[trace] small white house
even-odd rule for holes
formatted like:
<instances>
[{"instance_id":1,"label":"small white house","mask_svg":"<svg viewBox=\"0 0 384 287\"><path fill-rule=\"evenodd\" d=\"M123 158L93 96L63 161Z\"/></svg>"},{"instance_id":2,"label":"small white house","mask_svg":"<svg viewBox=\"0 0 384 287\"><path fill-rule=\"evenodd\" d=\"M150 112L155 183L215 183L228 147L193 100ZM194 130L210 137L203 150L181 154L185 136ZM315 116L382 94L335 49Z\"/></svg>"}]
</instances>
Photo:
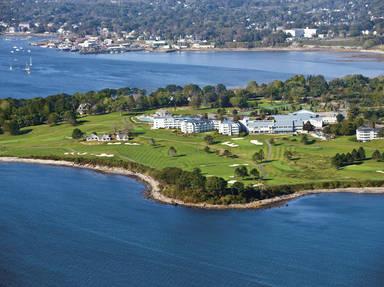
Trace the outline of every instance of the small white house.
<instances>
[{"instance_id":1,"label":"small white house","mask_svg":"<svg viewBox=\"0 0 384 287\"><path fill-rule=\"evenodd\" d=\"M115 138L117 141L128 141L129 139L128 134L124 133L116 133Z\"/></svg>"},{"instance_id":2,"label":"small white house","mask_svg":"<svg viewBox=\"0 0 384 287\"><path fill-rule=\"evenodd\" d=\"M88 113L91 107L92 106L88 103L83 103L79 105L77 109L77 113L81 115L83 115Z\"/></svg>"},{"instance_id":3,"label":"small white house","mask_svg":"<svg viewBox=\"0 0 384 287\"><path fill-rule=\"evenodd\" d=\"M86 141L90 142L95 141L99 141L99 138L96 134L92 133L91 135L86 137Z\"/></svg>"},{"instance_id":4,"label":"small white house","mask_svg":"<svg viewBox=\"0 0 384 287\"><path fill-rule=\"evenodd\" d=\"M103 134L99 139L99 141L103 142L107 142L112 140L112 137L111 136L107 134Z\"/></svg>"}]
</instances>

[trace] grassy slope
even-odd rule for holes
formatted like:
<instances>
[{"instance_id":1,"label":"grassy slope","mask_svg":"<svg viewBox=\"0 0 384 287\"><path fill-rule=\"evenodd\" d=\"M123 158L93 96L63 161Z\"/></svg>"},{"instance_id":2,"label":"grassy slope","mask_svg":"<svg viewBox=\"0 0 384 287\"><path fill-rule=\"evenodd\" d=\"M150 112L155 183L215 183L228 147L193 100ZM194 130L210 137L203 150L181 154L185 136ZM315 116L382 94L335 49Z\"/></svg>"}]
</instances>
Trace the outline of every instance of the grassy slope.
<instances>
[{"instance_id":1,"label":"grassy slope","mask_svg":"<svg viewBox=\"0 0 384 287\"><path fill-rule=\"evenodd\" d=\"M249 136L237 141L225 136L214 136L222 142L229 141L240 146L233 149L219 143L211 146L212 149L229 150L239 158L227 158L218 156L214 153L207 154L202 150L206 145L202 138L207 134L202 134L187 136L179 134L169 130L151 130L147 124L134 124L137 135L133 141L141 144L140 146L96 144L85 143L70 139L73 127L66 124L62 124L57 126L51 127L44 125L32 127L30 132L23 135L16 136L0 135L0 155L24 156L55 155L63 156L65 152L88 153L85 157L96 157L90 153L96 154L105 153L114 154L118 158L134 161L156 168L174 166L189 170L198 167L207 175L216 175L231 180L233 175L234 167L229 166L235 164L248 164L248 168L256 166L251 159L253 153L261 148L265 150L268 159L261 168L268 184L274 185L279 184L311 182L313 181L367 179L384 179L384 174L376 172L384 169L384 164L369 159L359 166L350 166L338 171L330 165L330 157L339 152L350 152L353 148L364 147L369 157L374 149L384 150L384 141L376 141L364 144L355 142L353 137L341 137L335 140L326 142L318 141L310 145L301 144L299 137L287 136L271 136L267 135ZM88 134L95 131L99 134L112 132L113 128L123 126L123 116L131 120L131 117L115 113L106 115L86 117L79 128ZM284 150L291 150L300 158L295 161L289 161L284 158ZM169 157L167 151L170 146L174 146L178 153L179 157ZM251 139L256 139L265 143L262 147L251 144ZM158 145L154 147L148 144L148 138L154 138ZM267 143L273 137L276 143L269 148ZM253 183L250 179L245 183Z\"/></svg>"}]
</instances>

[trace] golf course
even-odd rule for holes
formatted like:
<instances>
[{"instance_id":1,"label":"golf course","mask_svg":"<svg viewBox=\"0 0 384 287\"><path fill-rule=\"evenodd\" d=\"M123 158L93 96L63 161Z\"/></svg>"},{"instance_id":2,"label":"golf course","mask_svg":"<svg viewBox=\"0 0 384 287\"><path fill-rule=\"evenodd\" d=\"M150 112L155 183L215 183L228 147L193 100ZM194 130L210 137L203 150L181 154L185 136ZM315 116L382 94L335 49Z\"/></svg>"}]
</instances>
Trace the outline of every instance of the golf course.
<instances>
[{"instance_id":1,"label":"golf course","mask_svg":"<svg viewBox=\"0 0 384 287\"><path fill-rule=\"evenodd\" d=\"M196 168L200 169L203 175L207 177L214 176L222 177L230 183L240 181L247 185L267 185L271 186L334 181L348 182L384 180L384 163L370 158L375 149L384 152L384 140L378 140L365 143L356 142L355 136L342 136L326 141L310 137L310 143L303 143L300 135L253 135L234 137L222 136L214 132L189 135L185 135L173 130L152 130L150 124L138 121L137 114L127 114L114 112L109 114L86 116L79 119L79 124L75 127L67 123L59 123L55 125L41 125L23 128L19 135L0 134L0 156L31 157L46 157L55 156L68 160L76 158L98 158L102 157L134 162L159 170L168 167L177 167L187 171L191 171ZM109 134L122 129L129 124L132 136L128 142L87 142L83 140L72 139L73 128L79 128L86 136L94 132L98 134ZM366 153L367 159L355 165L351 165L338 169L331 165L331 158L337 153L347 153L362 146ZM245 166L249 170L256 167L260 173L260 178L256 179L250 176L236 177L233 171L240 166ZM254 152L264 150L264 160L256 162L252 159ZM210 134L214 139L214 143L209 145L203 138ZM169 152L170 147L174 147L176 154L171 156ZM229 151L231 156L222 155L225 150ZM287 150L291 156L287 158Z\"/></svg>"}]
</instances>

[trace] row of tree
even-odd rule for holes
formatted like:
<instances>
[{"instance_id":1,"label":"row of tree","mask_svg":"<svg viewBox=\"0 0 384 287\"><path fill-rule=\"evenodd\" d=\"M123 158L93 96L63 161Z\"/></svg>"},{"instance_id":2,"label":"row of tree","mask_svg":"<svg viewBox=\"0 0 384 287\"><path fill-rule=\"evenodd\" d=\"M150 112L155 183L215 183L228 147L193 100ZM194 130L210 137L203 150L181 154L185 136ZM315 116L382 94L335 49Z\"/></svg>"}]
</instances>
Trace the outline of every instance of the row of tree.
<instances>
[{"instance_id":1,"label":"row of tree","mask_svg":"<svg viewBox=\"0 0 384 287\"><path fill-rule=\"evenodd\" d=\"M337 168L357 163L362 161L366 159L366 155L365 151L363 147L359 147L359 149L358 150L354 149L350 152L346 153L337 153L332 159L332 164Z\"/></svg>"},{"instance_id":2,"label":"row of tree","mask_svg":"<svg viewBox=\"0 0 384 287\"><path fill-rule=\"evenodd\" d=\"M0 128L4 131L17 134L18 128L46 123L53 125L63 121L67 121L74 125L76 124L76 111L80 104L86 104L89 108L84 111L90 114L99 114L117 111L122 112L138 112L155 108L183 106L189 105L195 108L205 107L218 108L218 114L224 118L227 107L235 107L239 109L254 109L252 115L263 118L268 116L268 112L258 108L258 103L260 99L280 100L297 104L315 104L331 102L342 103L348 102L350 109L347 121L340 118L340 122L330 127L325 131L337 135L349 135L354 133L355 129L365 121L375 123L383 116L384 110L376 109L372 112L368 112L364 107L379 107L384 105L384 98L382 94L384 87L384 77L368 78L358 75L327 81L321 76L305 76L297 75L285 81L274 81L268 84L259 84L254 81L249 82L245 88L228 89L222 84L201 87L191 84L183 86L169 85L164 88L160 88L148 94L145 90L127 88L117 89L105 89L97 92L77 93L73 95L60 94L44 98L22 99L0 99ZM239 117L236 109L232 115L235 119ZM314 129L309 123L304 127L308 130ZM334 104L328 109L337 109ZM277 109L269 112L279 113Z\"/></svg>"}]
</instances>

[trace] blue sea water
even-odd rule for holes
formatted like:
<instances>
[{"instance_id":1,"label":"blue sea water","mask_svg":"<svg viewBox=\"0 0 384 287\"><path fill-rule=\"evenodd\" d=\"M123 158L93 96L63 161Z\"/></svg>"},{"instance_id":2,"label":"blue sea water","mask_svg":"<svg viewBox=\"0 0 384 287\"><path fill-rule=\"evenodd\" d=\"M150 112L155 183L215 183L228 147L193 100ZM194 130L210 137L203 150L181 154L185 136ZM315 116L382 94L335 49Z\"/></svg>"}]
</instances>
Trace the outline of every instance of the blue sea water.
<instances>
[{"instance_id":1,"label":"blue sea water","mask_svg":"<svg viewBox=\"0 0 384 287\"><path fill-rule=\"evenodd\" d=\"M375 76L384 74L384 62L374 57L368 57L354 53L319 52L193 52L171 53L157 53L135 52L116 55L83 55L61 52L55 50L29 46L33 39L0 37L0 98L10 97L25 98L55 94L63 92L67 93L129 86L151 90L171 84L182 84L195 83L201 85L223 83L229 87L244 86L249 80L255 80L260 83L272 81L278 79L284 80L296 74L322 74L329 79L350 74L362 74L366 76ZM29 76L23 70L32 54L32 72ZM11 54L15 47L24 49ZM13 70L9 71L12 64Z\"/></svg>"},{"instance_id":2,"label":"blue sea water","mask_svg":"<svg viewBox=\"0 0 384 287\"><path fill-rule=\"evenodd\" d=\"M1 163L0 171L0 286L93 286L251 286L317 286L321 287L328 286L384 286L384 197L379 195L337 194L314 195L294 200L283 206L264 210L216 211L193 209L159 204L144 197L144 185L123 176L101 174L93 171L69 168L37 165Z\"/></svg>"}]
</instances>

